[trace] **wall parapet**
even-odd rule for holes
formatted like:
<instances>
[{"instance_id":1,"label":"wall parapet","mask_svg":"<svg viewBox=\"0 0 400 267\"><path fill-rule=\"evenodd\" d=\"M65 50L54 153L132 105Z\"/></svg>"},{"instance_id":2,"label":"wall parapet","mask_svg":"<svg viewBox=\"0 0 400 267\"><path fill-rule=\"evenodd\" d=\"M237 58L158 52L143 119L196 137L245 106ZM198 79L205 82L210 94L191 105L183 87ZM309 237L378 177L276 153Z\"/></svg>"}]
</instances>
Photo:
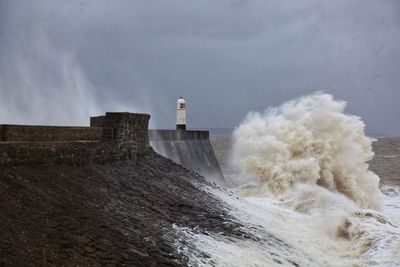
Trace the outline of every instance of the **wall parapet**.
<instances>
[{"instance_id":1,"label":"wall parapet","mask_svg":"<svg viewBox=\"0 0 400 267\"><path fill-rule=\"evenodd\" d=\"M116 142L92 141L94 142L59 142L11 143L6 143L0 144L0 166L36 165L41 164L61 164L78 166L91 163L102 164L126 160L133 159L147 153L149 150L141 150L132 144L130 145L122 145Z\"/></svg>"},{"instance_id":2,"label":"wall parapet","mask_svg":"<svg viewBox=\"0 0 400 267\"><path fill-rule=\"evenodd\" d=\"M168 141L188 140L209 140L209 131L179 130L148 130L149 139L152 141L165 141L170 140Z\"/></svg>"},{"instance_id":3,"label":"wall parapet","mask_svg":"<svg viewBox=\"0 0 400 267\"><path fill-rule=\"evenodd\" d=\"M103 116L91 118L91 127L54 126L0 125L0 165L6 166L26 164L55 163L53 164L70 164L75 165L91 163L102 163L120 161L135 158L148 152L150 148L148 137L148 123L150 115L146 114L122 113L112 112Z\"/></svg>"},{"instance_id":4,"label":"wall parapet","mask_svg":"<svg viewBox=\"0 0 400 267\"><path fill-rule=\"evenodd\" d=\"M82 127L60 126L45 126L23 125L11 125L7 124L5 125L0 125L0 141L7 142L33 142L66 141L86 141L113 140L111 139L104 139L102 138L112 131L112 128L94 127Z\"/></svg>"}]
</instances>

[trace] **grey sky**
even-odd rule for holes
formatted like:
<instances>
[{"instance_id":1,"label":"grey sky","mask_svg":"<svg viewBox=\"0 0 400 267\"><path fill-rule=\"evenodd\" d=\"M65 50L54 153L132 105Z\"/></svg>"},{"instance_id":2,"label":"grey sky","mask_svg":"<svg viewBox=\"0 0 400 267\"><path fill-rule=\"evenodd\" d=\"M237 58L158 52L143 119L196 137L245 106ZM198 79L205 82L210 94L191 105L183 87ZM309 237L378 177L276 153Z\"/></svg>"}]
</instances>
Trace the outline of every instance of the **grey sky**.
<instances>
[{"instance_id":1,"label":"grey sky","mask_svg":"<svg viewBox=\"0 0 400 267\"><path fill-rule=\"evenodd\" d=\"M10 123L88 124L87 117L110 110L144 112L151 112L153 127L175 127L175 100L182 95L188 102L189 127L230 127L239 124L249 110L263 110L299 96L317 91L324 91L349 102L347 112L361 116L366 123L368 132L400 134L400 0L304 0L298 1L264 0L257 1L247 0L204 0L198 1L176 0L144 1L116 0L57 1L51 0L0 0L0 121Z\"/></svg>"}]
</instances>

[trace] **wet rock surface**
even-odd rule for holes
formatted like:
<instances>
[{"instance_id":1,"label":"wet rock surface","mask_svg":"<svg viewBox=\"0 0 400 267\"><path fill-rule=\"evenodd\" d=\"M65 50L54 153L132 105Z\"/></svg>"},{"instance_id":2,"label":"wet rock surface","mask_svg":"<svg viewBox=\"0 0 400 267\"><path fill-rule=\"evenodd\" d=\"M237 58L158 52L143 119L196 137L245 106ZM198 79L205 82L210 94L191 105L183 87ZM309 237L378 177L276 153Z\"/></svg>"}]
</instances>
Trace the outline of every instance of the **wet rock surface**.
<instances>
[{"instance_id":1,"label":"wet rock surface","mask_svg":"<svg viewBox=\"0 0 400 267\"><path fill-rule=\"evenodd\" d=\"M228 234L241 235L236 223L223 223L230 220L218 200L200 189L196 184L206 184L204 178L151 151L146 155L140 158L128 161L103 165L70 166L52 165L45 165L9 167L0 167L0 266L171 266L181 266L187 263L186 259L178 253L174 245L175 235L172 225L194 228L201 232L224 232Z\"/></svg>"}]
</instances>

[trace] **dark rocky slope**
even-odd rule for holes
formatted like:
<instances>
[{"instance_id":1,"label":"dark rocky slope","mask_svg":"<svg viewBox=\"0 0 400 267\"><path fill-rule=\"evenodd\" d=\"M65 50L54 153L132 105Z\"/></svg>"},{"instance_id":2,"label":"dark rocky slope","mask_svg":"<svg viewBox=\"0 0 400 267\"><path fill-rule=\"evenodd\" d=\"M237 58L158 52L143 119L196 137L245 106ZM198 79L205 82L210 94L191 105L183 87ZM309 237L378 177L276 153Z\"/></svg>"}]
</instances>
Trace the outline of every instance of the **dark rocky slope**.
<instances>
[{"instance_id":1,"label":"dark rocky slope","mask_svg":"<svg viewBox=\"0 0 400 267\"><path fill-rule=\"evenodd\" d=\"M96 266L100 265L153 266L184 266L187 260L173 248L175 236L171 224L192 227L199 226L200 231L237 233L237 225L223 223L228 217L217 200L199 189L194 184L206 183L204 178L151 151L145 156L136 160L103 165L70 166L52 165L21 166L15 167L0 167L0 266Z\"/></svg>"}]
</instances>

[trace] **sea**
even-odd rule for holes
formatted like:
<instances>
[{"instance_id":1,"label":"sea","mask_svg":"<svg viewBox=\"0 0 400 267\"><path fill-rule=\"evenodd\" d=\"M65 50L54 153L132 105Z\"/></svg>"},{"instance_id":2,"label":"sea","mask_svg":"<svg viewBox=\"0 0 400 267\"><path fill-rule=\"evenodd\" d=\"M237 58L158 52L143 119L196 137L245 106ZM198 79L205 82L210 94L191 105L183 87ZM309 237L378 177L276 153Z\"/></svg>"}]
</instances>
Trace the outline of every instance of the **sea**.
<instances>
[{"instance_id":1,"label":"sea","mask_svg":"<svg viewBox=\"0 0 400 267\"><path fill-rule=\"evenodd\" d=\"M316 94L284 103L280 107L266 109L264 113L250 112L246 119L235 129L212 129L210 139L224 175L226 183L216 186L203 186L203 190L214 195L222 201L231 219L240 223L242 232L247 233L242 237L233 236L223 233L200 233L194 229L175 227L175 231L185 242L176 244L182 254L189 258L189 266L400 266L400 138L371 137L364 133L365 125L361 118L345 113L346 103L325 94Z\"/></svg>"}]
</instances>

